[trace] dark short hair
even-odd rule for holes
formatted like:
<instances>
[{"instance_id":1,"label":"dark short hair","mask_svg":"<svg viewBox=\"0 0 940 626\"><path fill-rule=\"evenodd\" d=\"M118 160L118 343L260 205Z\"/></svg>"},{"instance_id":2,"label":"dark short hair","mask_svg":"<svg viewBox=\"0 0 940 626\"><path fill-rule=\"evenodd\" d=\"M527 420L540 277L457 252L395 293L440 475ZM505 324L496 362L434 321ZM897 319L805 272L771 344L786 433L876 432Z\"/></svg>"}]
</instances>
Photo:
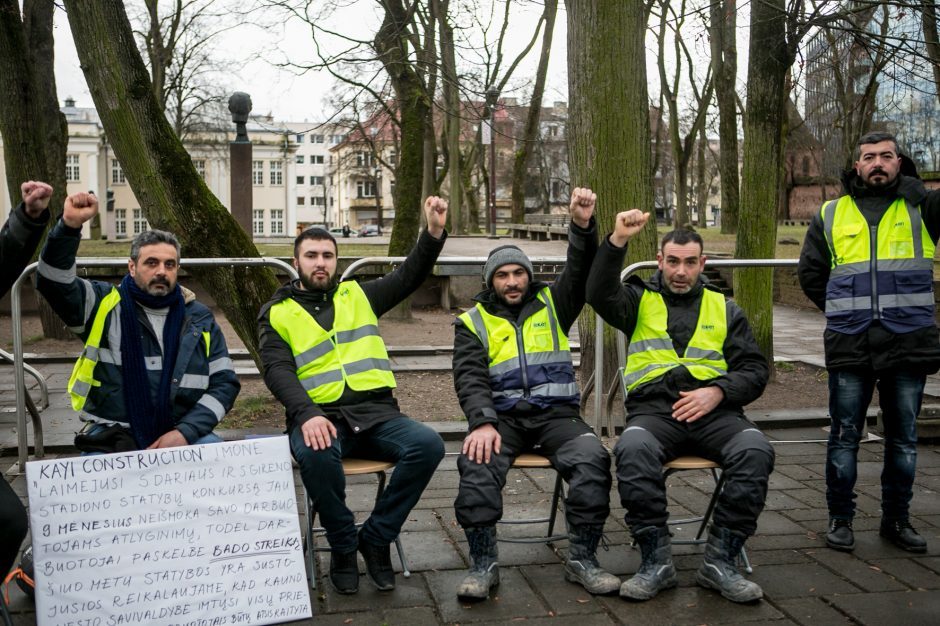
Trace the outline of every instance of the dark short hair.
<instances>
[{"instance_id":1,"label":"dark short hair","mask_svg":"<svg viewBox=\"0 0 940 626\"><path fill-rule=\"evenodd\" d=\"M679 228L665 234L661 242L660 250L663 251L666 243L674 243L678 245L683 245L689 243L696 243L700 246L700 250L704 250L704 245L702 237L696 232Z\"/></svg>"},{"instance_id":2,"label":"dark short hair","mask_svg":"<svg viewBox=\"0 0 940 626\"><path fill-rule=\"evenodd\" d=\"M330 232L320 227L311 227L302 231L294 240L294 258L298 258L299 247L304 240L328 240L332 242L334 246L334 252L338 251L338 248L336 240Z\"/></svg>"},{"instance_id":3,"label":"dark short hair","mask_svg":"<svg viewBox=\"0 0 940 626\"><path fill-rule=\"evenodd\" d=\"M180 244L176 236L169 232L160 230L148 230L140 233L132 240L130 252L130 258L136 263L138 260L141 248L145 246L159 244L163 243L172 245L176 250L178 260L180 256Z\"/></svg>"},{"instance_id":4,"label":"dark short hair","mask_svg":"<svg viewBox=\"0 0 940 626\"><path fill-rule=\"evenodd\" d=\"M883 131L875 131L863 135L858 141L856 147L855 158L859 159L861 155L861 149L863 145L867 145L879 143L885 141L891 141L894 145L894 150L896 155L899 154L899 147L896 137L891 133Z\"/></svg>"}]
</instances>

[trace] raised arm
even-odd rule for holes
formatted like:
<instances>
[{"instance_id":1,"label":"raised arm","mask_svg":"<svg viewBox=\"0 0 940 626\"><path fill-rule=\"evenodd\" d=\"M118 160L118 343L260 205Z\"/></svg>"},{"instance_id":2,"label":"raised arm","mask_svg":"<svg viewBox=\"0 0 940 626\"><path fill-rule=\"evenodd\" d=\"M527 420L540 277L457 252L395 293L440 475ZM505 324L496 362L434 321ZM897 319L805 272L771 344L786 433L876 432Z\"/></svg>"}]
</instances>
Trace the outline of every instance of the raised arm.
<instances>
[{"instance_id":1,"label":"raised arm","mask_svg":"<svg viewBox=\"0 0 940 626\"><path fill-rule=\"evenodd\" d=\"M589 188L576 188L572 191L570 207L571 223L569 227L567 257L565 268L552 285L551 289L560 325L566 333L577 319L585 303L585 289L588 275L597 251L596 223L594 219L594 213L596 202L596 195Z\"/></svg>"},{"instance_id":2,"label":"raised arm","mask_svg":"<svg viewBox=\"0 0 940 626\"><path fill-rule=\"evenodd\" d=\"M641 293L621 283L620 274L626 254L628 241L645 227L650 215L634 209L616 215L614 232L601 244L594 261L587 281L586 300L607 323L629 335L634 328Z\"/></svg>"}]
</instances>

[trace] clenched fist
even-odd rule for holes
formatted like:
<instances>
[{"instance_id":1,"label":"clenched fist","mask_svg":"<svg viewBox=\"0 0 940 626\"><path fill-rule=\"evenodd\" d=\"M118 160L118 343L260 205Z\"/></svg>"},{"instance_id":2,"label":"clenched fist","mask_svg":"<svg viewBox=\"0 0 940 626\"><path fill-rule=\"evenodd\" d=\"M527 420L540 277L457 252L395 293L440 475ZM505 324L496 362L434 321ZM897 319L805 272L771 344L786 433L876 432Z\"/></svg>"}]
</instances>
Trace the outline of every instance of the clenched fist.
<instances>
[{"instance_id":1,"label":"clenched fist","mask_svg":"<svg viewBox=\"0 0 940 626\"><path fill-rule=\"evenodd\" d=\"M589 188L583 188L577 187L572 190L570 205L569 209L572 221L578 226L582 228L587 228L595 209L596 199L596 194Z\"/></svg>"},{"instance_id":2,"label":"clenched fist","mask_svg":"<svg viewBox=\"0 0 940 626\"><path fill-rule=\"evenodd\" d=\"M610 240L612 244L618 247L622 247L634 236L641 231L649 219L650 215L648 212L642 212L637 209L632 209L627 211L618 213L615 219L614 232L610 235Z\"/></svg>"},{"instance_id":3,"label":"clenched fist","mask_svg":"<svg viewBox=\"0 0 940 626\"><path fill-rule=\"evenodd\" d=\"M98 212L98 200L94 193L79 192L68 196L65 201L62 217L63 222L68 226L72 228L79 228L86 222L90 221Z\"/></svg>"},{"instance_id":4,"label":"clenched fist","mask_svg":"<svg viewBox=\"0 0 940 626\"><path fill-rule=\"evenodd\" d=\"M49 184L38 181L28 181L21 184L21 193L24 204L25 211L30 218L37 219L48 206L53 192L53 188Z\"/></svg>"},{"instance_id":5,"label":"clenched fist","mask_svg":"<svg viewBox=\"0 0 940 626\"><path fill-rule=\"evenodd\" d=\"M426 199L424 209L429 233L434 237L439 239L444 231L447 216L448 204L446 200L436 196L430 196Z\"/></svg>"}]
</instances>

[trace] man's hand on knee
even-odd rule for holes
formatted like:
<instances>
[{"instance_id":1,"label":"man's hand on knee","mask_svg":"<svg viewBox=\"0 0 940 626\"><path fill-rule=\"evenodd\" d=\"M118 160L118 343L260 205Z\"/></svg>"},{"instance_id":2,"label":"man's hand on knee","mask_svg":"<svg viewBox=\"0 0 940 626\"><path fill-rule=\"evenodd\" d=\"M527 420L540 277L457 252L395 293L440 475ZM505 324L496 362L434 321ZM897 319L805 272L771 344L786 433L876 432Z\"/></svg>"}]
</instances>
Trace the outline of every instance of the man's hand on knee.
<instances>
[{"instance_id":1,"label":"man's hand on knee","mask_svg":"<svg viewBox=\"0 0 940 626\"><path fill-rule=\"evenodd\" d=\"M462 453L468 457L471 461L478 463L489 463L492 454L500 454L501 438L495 427L491 424L483 424L472 431L465 439L463 444Z\"/></svg>"},{"instance_id":2,"label":"man's hand on knee","mask_svg":"<svg viewBox=\"0 0 940 626\"><path fill-rule=\"evenodd\" d=\"M716 408L724 398L724 393L718 386L709 386L689 391L680 391L680 398L673 406L673 417L678 421L691 423L706 415Z\"/></svg>"},{"instance_id":3,"label":"man's hand on knee","mask_svg":"<svg viewBox=\"0 0 940 626\"><path fill-rule=\"evenodd\" d=\"M320 450L325 449L331 446L331 441L337 437L337 430L334 424L330 420L323 416L316 416L303 423L300 428L304 438L305 445L315 450Z\"/></svg>"},{"instance_id":4,"label":"man's hand on knee","mask_svg":"<svg viewBox=\"0 0 940 626\"><path fill-rule=\"evenodd\" d=\"M147 449L179 447L188 445L188 442L179 430L173 429L164 434L151 444Z\"/></svg>"}]
</instances>

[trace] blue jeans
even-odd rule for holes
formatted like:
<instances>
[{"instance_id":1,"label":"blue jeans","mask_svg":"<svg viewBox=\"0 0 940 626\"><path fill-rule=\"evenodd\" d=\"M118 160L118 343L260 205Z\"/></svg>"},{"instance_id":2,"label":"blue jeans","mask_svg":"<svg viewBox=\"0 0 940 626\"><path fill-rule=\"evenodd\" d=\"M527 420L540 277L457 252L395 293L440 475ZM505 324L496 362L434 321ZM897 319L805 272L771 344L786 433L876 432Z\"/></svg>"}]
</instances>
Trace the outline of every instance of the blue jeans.
<instances>
[{"instance_id":1,"label":"blue jeans","mask_svg":"<svg viewBox=\"0 0 940 626\"><path fill-rule=\"evenodd\" d=\"M341 462L343 457L356 457L395 463L395 468L381 499L376 503L371 515L362 526L361 537L370 544L384 546L394 542L411 510L416 504L444 455L443 440L432 428L400 415L357 434L343 421L334 422L338 432L330 447L323 450L315 450L306 446L299 426L292 427L289 438L291 450L300 467L301 476L308 495L312 499L332 550L339 552L351 552L357 548L358 542L354 516L345 503L345 479Z\"/></svg>"},{"instance_id":2,"label":"blue jeans","mask_svg":"<svg viewBox=\"0 0 940 626\"><path fill-rule=\"evenodd\" d=\"M830 517L852 520L855 510L855 497L854 488L857 477L857 452L867 410L877 383L883 416L885 443L883 471L881 475L882 493L882 515L885 520L907 519L916 469L916 418L920 411L926 376L898 372L876 375L873 371L829 371L831 430L828 443L826 467L827 499Z\"/></svg>"}]
</instances>

